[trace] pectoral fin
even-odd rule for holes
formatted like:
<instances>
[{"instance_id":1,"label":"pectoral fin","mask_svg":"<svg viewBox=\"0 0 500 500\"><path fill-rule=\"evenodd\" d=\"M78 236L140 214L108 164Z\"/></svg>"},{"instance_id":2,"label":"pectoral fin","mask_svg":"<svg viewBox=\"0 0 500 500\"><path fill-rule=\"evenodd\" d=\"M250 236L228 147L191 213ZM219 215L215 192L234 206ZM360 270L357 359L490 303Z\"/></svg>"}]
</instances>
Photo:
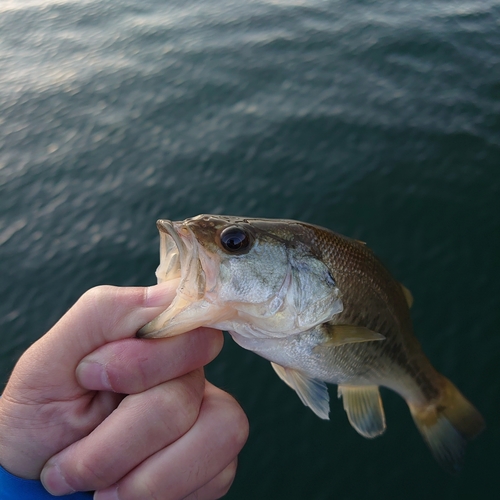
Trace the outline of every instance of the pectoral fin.
<instances>
[{"instance_id":1,"label":"pectoral fin","mask_svg":"<svg viewBox=\"0 0 500 500\"><path fill-rule=\"evenodd\" d=\"M338 396L343 398L343 405L348 417L349 421L358 433L367 438L373 438L383 433L386 427L384 411L380 395L378 386L358 386L338 385Z\"/></svg>"},{"instance_id":2,"label":"pectoral fin","mask_svg":"<svg viewBox=\"0 0 500 500\"><path fill-rule=\"evenodd\" d=\"M296 370L284 367L275 363L271 362L272 367L281 379L290 387L296 391L303 404L309 407L319 417L329 421L329 396L326 384L321 381L307 377L306 375Z\"/></svg>"},{"instance_id":3,"label":"pectoral fin","mask_svg":"<svg viewBox=\"0 0 500 500\"><path fill-rule=\"evenodd\" d=\"M381 334L373 331L365 327L350 325L335 325L325 324L326 328L327 340L317 346L315 349L323 347L335 347L350 343L385 340L385 337Z\"/></svg>"}]
</instances>

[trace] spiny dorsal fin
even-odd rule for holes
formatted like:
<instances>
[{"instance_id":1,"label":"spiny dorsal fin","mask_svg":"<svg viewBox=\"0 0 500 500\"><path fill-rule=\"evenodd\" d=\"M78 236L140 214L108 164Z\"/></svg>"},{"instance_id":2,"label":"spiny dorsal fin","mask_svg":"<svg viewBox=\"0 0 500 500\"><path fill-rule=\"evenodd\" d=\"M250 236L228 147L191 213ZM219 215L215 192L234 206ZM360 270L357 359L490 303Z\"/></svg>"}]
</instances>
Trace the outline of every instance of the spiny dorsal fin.
<instances>
[{"instance_id":1,"label":"spiny dorsal fin","mask_svg":"<svg viewBox=\"0 0 500 500\"><path fill-rule=\"evenodd\" d=\"M290 387L296 391L303 404L307 406L319 417L329 421L329 396L326 384L321 381L307 377L304 373L271 362L272 367L281 379Z\"/></svg>"},{"instance_id":2,"label":"spiny dorsal fin","mask_svg":"<svg viewBox=\"0 0 500 500\"><path fill-rule=\"evenodd\" d=\"M343 398L343 405L348 417L350 423L358 433L367 438L373 438L383 433L386 427L384 411L380 395L378 386L360 386L338 385L338 396Z\"/></svg>"},{"instance_id":3,"label":"spiny dorsal fin","mask_svg":"<svg viewBox=\"0 0 500 500\"><path fill-rule=\"evenodd\" d=\"M402 289L404 295L409 308L411 308L414 300L413 297L412 292L411 294L410 290L400 283L400 285Z\"/></svg>"},{"instance_id":4,"label":"spiny dorsal fin","mask_svg":"<svg viewBox=\"0 0 500 500\"><path fill-rule=\"evenodd\" d=\"M335 347L350 343L364 342L385 340L384 336L365 327L352 325L337 325L325 324L324 327L326 331L328 339L314 348L315 349L323 347Z\"/></svg>"}]
</instances>

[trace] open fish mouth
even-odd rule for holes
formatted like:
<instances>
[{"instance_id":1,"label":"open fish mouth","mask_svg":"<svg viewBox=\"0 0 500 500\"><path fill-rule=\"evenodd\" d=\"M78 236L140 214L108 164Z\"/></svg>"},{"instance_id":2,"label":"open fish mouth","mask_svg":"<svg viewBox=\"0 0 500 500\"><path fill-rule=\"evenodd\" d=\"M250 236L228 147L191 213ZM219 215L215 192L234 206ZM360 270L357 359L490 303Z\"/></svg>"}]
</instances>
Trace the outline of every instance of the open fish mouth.
<instances>
[{"instance_id":1,"label":"open fish mouth","mask_svg":"<svg viewBox=\"0 0 500 500\"><path fill-rule=\"evenodd\" d=\"M139 330L137 335L144 338L169 336L176 335L180 327L179 322L176 318L182 319L182 312L204 297L206 285L205 272L200 260L200 246L191 230L182 222L174 222L167 220L160 220L156 222L160 233L160 263L156 271L158 283L162 283L171 280L180 279L175 298L171 304L163 313Z\"/></svg>"},{"instance_id":2,"label":"open fish mouth","mask_svg":"<svg viewBox=\"0 0 500 500\"><path fill-rule=\"evenodd\" d=\"M160 263L156 271L156 275L159 283L174 279L181 278L181 261L186 259L187 249L176 230L173 222L162 220L157 222L157 226L160 232Z\"/></svg>"},{"instance_id":3,"label":"open fish mouth","mask_svg":"<svg viewBox=\"0 0 500 500\"><path fill-rule=\"evenodd\" d=\"M202 298L205 290L205 273L199 258L199 245L192 231L181 222L172 222L168 220L158 220L157 225L160 232L160 263L156 271L156 275L159 283L180 278L180 282L177 293L196 299Z\"/></svg>"}]
</instances>

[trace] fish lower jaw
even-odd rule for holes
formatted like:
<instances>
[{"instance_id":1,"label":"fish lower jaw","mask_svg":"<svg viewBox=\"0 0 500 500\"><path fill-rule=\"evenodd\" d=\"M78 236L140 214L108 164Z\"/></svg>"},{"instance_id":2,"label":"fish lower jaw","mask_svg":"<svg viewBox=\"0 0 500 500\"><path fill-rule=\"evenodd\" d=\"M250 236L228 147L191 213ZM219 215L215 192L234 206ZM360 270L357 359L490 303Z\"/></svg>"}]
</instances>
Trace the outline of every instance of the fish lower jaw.
<instances>
[{"instance_id":1,"label":"fish lower jaw","mask_svg":"<svg viewBox=\"0 0 500 500\"><path fill-rule=\"evenodd\" d=\"M220 328L219 324L226 322L234 316L234 311L226 306L220 306L210 302L203 298L199 300L191 300L191 296L179 293L175 298L171 305L162 313L145 326L138 332L138 336L148 338L171 337L185 333L200 327Z\"/></svg>"}]
</instances>

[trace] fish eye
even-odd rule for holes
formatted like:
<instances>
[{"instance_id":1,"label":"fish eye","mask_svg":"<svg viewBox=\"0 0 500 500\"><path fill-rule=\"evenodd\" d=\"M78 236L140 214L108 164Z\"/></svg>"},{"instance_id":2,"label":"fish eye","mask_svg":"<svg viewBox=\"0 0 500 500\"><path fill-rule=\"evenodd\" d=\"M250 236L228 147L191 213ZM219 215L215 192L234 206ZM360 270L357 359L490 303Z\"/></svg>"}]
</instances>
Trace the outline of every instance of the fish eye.
<instances>
[{"instance_id":1,"label":"fish eye","mask_svg":"<svg viewBox=\"0 0 500 500\"><path fill-rule=\"evenodd\" d=\"M220 237L220 241L222 246L227 252L234 253L245 253L245 251L248 251L251 245L251 239L249 235L246 231L239 227L235 226L231 226L226 228L221 232Z\"/></svg>"}]
</instances>

